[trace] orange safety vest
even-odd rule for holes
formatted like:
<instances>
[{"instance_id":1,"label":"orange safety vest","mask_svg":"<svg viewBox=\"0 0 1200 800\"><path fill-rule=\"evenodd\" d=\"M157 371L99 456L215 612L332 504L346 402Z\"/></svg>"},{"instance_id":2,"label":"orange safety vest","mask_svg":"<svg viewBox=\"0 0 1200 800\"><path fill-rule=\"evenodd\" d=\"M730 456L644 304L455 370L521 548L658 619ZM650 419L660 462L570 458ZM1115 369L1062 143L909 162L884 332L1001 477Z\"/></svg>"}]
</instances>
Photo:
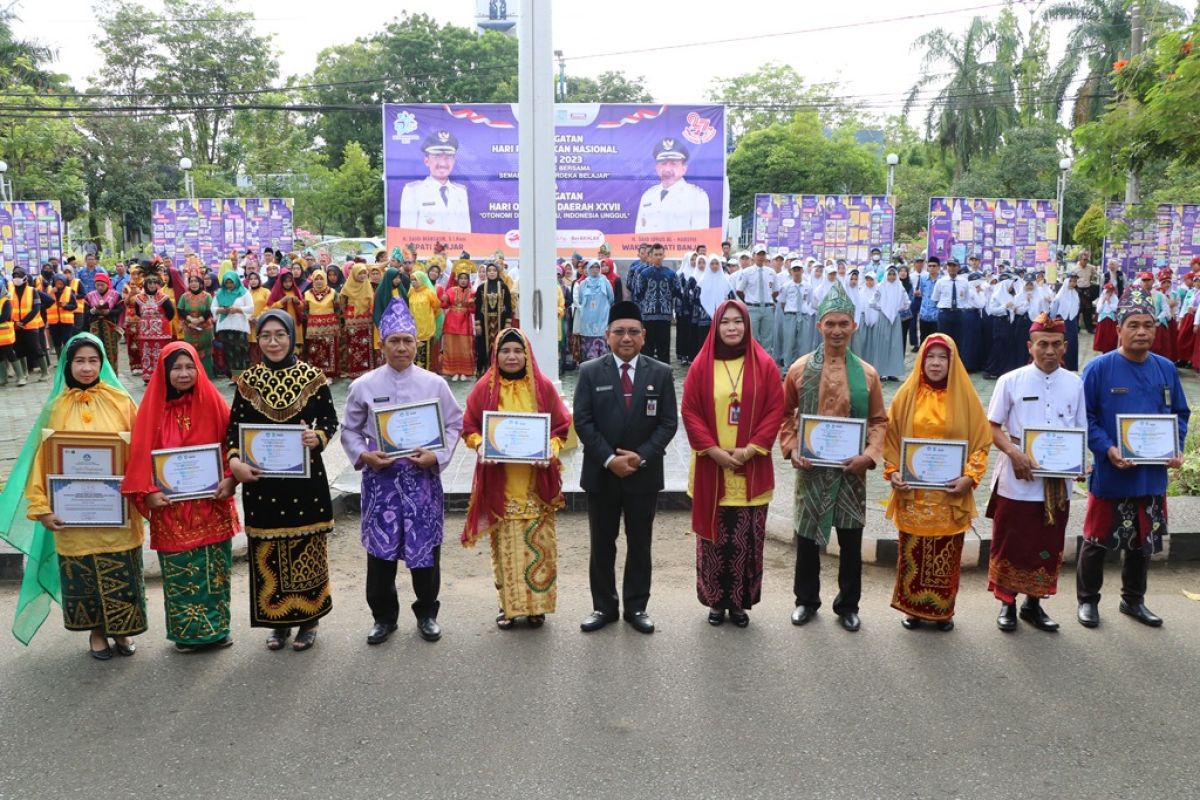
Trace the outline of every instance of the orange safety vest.
<instances>
[{"instance_id":1,"label":"orange safety vest","mask_svg":"<svg viewBox=\"0 0 1200 800\"><path fill-rule=\"evenodd\" d=\"M33 309L34 300L36 293L33 287L27 283L23 297L17 297L15 287L12 292L12 296L17 298L17 304L12 318L19 328L26 330L34 330L44 328L43 314L36 314L28 324L22 326L20 321L30 314Z\"/></svg>"},{"instance_id":2,"label":"orange safety vest","mask_svg":"<svg viewBox=\"0 0 1200 800\"><path fill-rule=\"evenodd\" d=\"M62 305L71 301L76 295L75 291L70 286L66 286L55 302L47 310L47 323L52 325L57 324L74 324L75 316L75 312L64 309Z\"/></svg>"},{"instance_id":3,"label":"orange safety vest","mask_svg":"<svg viewBox=\"0 0 1200 800\"><path fill-rule=\"evenodd\" d=\"M4 323L0 323L0 347L12 345L15 343L15 325L11 316L9 321ZM0 298L0 317L6 305L11 309L12 305L10 297Z\"/></svg>"}]
</instances>

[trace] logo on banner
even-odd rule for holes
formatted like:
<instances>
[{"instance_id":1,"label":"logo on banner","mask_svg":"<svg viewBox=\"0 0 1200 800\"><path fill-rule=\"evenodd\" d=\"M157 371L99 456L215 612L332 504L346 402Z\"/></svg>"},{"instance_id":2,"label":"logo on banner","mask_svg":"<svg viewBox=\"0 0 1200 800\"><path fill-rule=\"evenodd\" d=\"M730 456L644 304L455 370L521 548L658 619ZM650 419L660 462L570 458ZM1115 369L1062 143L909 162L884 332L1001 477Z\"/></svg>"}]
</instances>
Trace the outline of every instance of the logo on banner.
<instances>
[{"instance_id":1,"label":"logo on banner","mask_svg":"<svg viewBox=\"0 0 1200 800\"><path fill-rule=\"evenodd\" d=\"M519 229L513 229L506 232L505 237L505 244L510 248L517 248L520 244L520 236Z\"/></svg>"},{"instance_id":2,"label":"logo on banner","mask_svg":"<svg viewBox=\"0 0 1200 800\"><path fill-rule=\"evenodd\" d=\"M682 134L687 141L697 145L704 144L712 140L717 133L716 129L708 118L702 117L698 112L692 111L687 116L687 125Z\"/></svg>"},{"instance_id":3,"label":"logo on banner","mask_svg":"<svg viewBox=\"0 0 1200 800\"><path fill-rule=\"evenodd\" d=\"M419 138L415 133L418 127L418 123L416 118L410 111L401 111L397 115L394 121L393 128L394 132L393 136L393 140L401 142L405 144L411 143Z\"/></svg>"}]
</instances>

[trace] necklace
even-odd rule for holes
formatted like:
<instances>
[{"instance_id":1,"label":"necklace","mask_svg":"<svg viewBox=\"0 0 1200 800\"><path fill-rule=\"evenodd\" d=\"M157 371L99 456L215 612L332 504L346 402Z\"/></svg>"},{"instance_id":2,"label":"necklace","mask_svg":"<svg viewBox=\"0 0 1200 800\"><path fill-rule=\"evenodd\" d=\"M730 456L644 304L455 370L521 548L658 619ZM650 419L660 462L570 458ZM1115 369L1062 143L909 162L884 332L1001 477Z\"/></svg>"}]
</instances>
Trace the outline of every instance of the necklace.
<instances>
[{"instance_id":1,"label":"necklace","mask_svg":"<svg viewBox=\"0 0 1200 800\"><path fill-rule=\"evenodd\" d=\"M722 360L723 367L731 383L731 389L730 398L731 406L740 406L738 391L738 387L741 383L742 378L745 366L744 358L735 379L729 369L728 361Z\"/></svg>"}]
</instances>

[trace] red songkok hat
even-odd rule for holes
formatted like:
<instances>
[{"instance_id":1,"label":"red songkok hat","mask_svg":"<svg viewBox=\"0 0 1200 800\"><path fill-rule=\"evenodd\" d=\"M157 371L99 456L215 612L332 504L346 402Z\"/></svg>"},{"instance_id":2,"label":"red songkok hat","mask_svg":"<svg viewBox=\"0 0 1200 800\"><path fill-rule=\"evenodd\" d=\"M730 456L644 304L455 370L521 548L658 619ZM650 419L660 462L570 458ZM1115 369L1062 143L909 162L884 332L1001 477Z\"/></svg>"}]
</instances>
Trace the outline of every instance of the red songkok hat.
<instances>
[{"instance_id":1,"label":"red songkok hat","mask_svg":"<svg viewBox=\"0 0 1200 800\"><path fill-rule=\"evenodd\" d=\"M1148 271L1143 271L1138 274L1138 280L1153 280L1154 278L1152 272Z\"/></svg>"},{"instance_id":2,"label":"red songkok hat","mask_svg":"<svg viewBox=\"0 0 1200 800\"><path fill-rule=\"evenodd\" d=\"M1065 335L1066 331L1065 321L1060 317L1050 318L1047 312L1041 312L1030 327L1030 333L1038 332L1055 333L1061 333Z\"/></svg>"}]
</instances>

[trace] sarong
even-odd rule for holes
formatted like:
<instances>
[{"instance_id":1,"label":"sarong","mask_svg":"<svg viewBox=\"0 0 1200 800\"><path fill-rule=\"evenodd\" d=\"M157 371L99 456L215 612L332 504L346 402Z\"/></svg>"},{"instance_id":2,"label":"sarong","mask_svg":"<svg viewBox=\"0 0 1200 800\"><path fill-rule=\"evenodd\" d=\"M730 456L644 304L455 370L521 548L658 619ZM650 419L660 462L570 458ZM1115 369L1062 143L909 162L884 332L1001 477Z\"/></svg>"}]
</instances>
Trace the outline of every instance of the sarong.
<instances>
[{"instance_id":1,"label":"sarong","mask_svg":"<svg viewBox=\"0 0 1200 800\"><path fill-rule=\"evenodd\" d=\"M953 618L959 584L964 533L941 536L917 536L900 531L899 536L899 554L896 581L891 606L909 616L932 621L945 621Z\"/></svg>"},{"instance_id":2,"label":"sarong","mask_svg":"<svg viewBox=\"0 0 1200 800\"><path fill-rule=\"evenodd\" d=\"M134 324L127 324L125 331L125 337L127 353L131 372L141 372L142 366L141 354L142 350L142 343L138 336L136 323Z\"/></svg>"},{"instance_id":3,"label":"sarong","mask_svg":"<svg viewBox=\"0 0 1200 800\"><path fill-rule=\"evenodd\" d=\"M609 352L609 348L605 336L597 337L581 336L581 352L583 361L586 361L601 357Z\"/></svg>"},{"instance_id":4,"label":"sarong","mask_svg":"<svg viewBox=\"0 0 1200 800\"><path fill-rule=\"evenodd\" d=\"M140 340L141 362L141 371L144 382L148 384L159 359L162 348L172 340L168 339L150 339L144 338Z\"/></svg>"},{"instance_id":5,"label":"sarong","mask_svg":"<svg viewBox=\"0 0 1200 800\"><path fill-rule=\"evenodd\" d=\"M368 316L347 316L345 323L345 357L344 364L346 376L352 378L358 377L374 368L372 356L373 351L372 332L372 319ZM470 369L462 374L472 374L474 370L473 360Z\"/></svg>"},{"instance_id":6,"label":"sarong","mask_svg":"<svg viewBox=\"0 0 1200 800\"><path fill-rule=\"evenodd\" d=\"M539 518L502 520L491 535L491 556L500 609L508 619L553 613L556 607L557 575L556 518L552 513Z\"/></svg>"},{"instance_id":7,"label":"sarong","mask_svg":"<svg viewBox=\"0 0 1200 800\"><path fill-rule=\"evenodd\" d=\"M147 619L141 547L123 551L82 556L58 556L61 584L64 625L69 631L97 630L110 637L139 635L147 630Z\"/></svg>"},{"instance_id":8,"label":"sarong","mask_svg":"<svg viewBox=\"0 0 1200 800\"><path fill-rule=\"evenodd\" d=\"M338 336L334 333L328 333L326 328L315 328L310 325L307 332L305 345L306 351L305 361L311 365L323 371L327 378L338 378Z\"/></svg>"},{"instance_id":9,"label":"sarong","mask_svg":"<svg viewBox=\"0 0 1200 800\"><path fill-rule=\"evenodd\" d=\"M106 355L114 372L118 372L119 346L119 329L116 324L105 320L96 320L88 327L91 333L101 340L105 349Z\"/></svg>"},{"instance_id":10,"label":"sarong","mask_svg":"<svg viewBox=\"0 0 1200 800\"><path fill-rule=\"evenodd\" d=\"M224 354L225 364L234 378L249 367L249 359L247 334L239 331L225 330L219 331L216 335Z\"/></svg>"},{"instance_id":11,"label":"sarong","mask_svg":"<svg viewBox=\"0 0 1200 800\"><path fill-rule=\"evenodd\" d=\"M1163 549L1163 539L1168 533L1167 505L1165 496L1152 496L1117 498L1103 498L1089 493L1083 531L1084 539L1098 543L1107 549L1137 549L1149 557Z\"/></svg>"},{"instance_id":12,"label":"sarong","mask_svg":"<svg viewBox=\"0 0 1200 800\"><path fill-rule=\"evenodd\" d=\"M418 366L429 371L431 366L430 359L430 341L418 342L417 352L413 362Z\"/></svg>"},{"instance_id":13,"label":"sarong","mask_svg":"<svg viewBox=\"0 0 1200 800\"><path fill-rule=\"evenodd\" d=\"M447 376L460 375L466 376L475 374L475 367L473 351L473 337L465 334L443 334L443 347L442 374Z\"/></svg>"},{"instance_id":14,"label":"sarong","mask_svg":"<svg viewBox=\"0 0 1200 800\"><path fill-rule=\"evenodd\" d=\"M265 539L249 537L250 553L251 627L285 627L315 621L328 614L332 607L326 533L315 533L296 537Z\"/></svg>"},{"instance_id":15,"label":"sarong","mask_svg":"<svg viewBox=\"0 0 1200 800\"><path fill-rule=\"evenodd\" d=\"M167 637L171 641L187 645L207 645L224 638L230 631L230 577L232 561L232 542L227 541L176 553L158 553L163 579Z\"/></svg>"},{"instance_id":16,"label":"sarong","mask_svg":"<svg viewBox=\"0 0 1200 800\"><path fill-rule=\"evenodd\" d=\"M1001 602L1012 603L1016 594L1024 594L1032 598L1043 598L1055 595L1062 563L1066 525L1068 520L1067 510L1056 511L1054 525L1045 524L1045 502L1012 500L993 493L986 515L993 520L993 532L990 548L988 574L989 582L988 588Z\"/></svg>"},{"instance_id":17,"label":"sarong","mask_svg":"<svg viewBox=\"0 0 1200 800\"><path fill-rule=\"evenodd\" d=\"M764 504L753 506L726 506L718 508L715 543L697 536L697 596L703 606L720 609L748 610L761 601L764 566L764 545L768 506Z\"/></svg>"}]
</instances>

